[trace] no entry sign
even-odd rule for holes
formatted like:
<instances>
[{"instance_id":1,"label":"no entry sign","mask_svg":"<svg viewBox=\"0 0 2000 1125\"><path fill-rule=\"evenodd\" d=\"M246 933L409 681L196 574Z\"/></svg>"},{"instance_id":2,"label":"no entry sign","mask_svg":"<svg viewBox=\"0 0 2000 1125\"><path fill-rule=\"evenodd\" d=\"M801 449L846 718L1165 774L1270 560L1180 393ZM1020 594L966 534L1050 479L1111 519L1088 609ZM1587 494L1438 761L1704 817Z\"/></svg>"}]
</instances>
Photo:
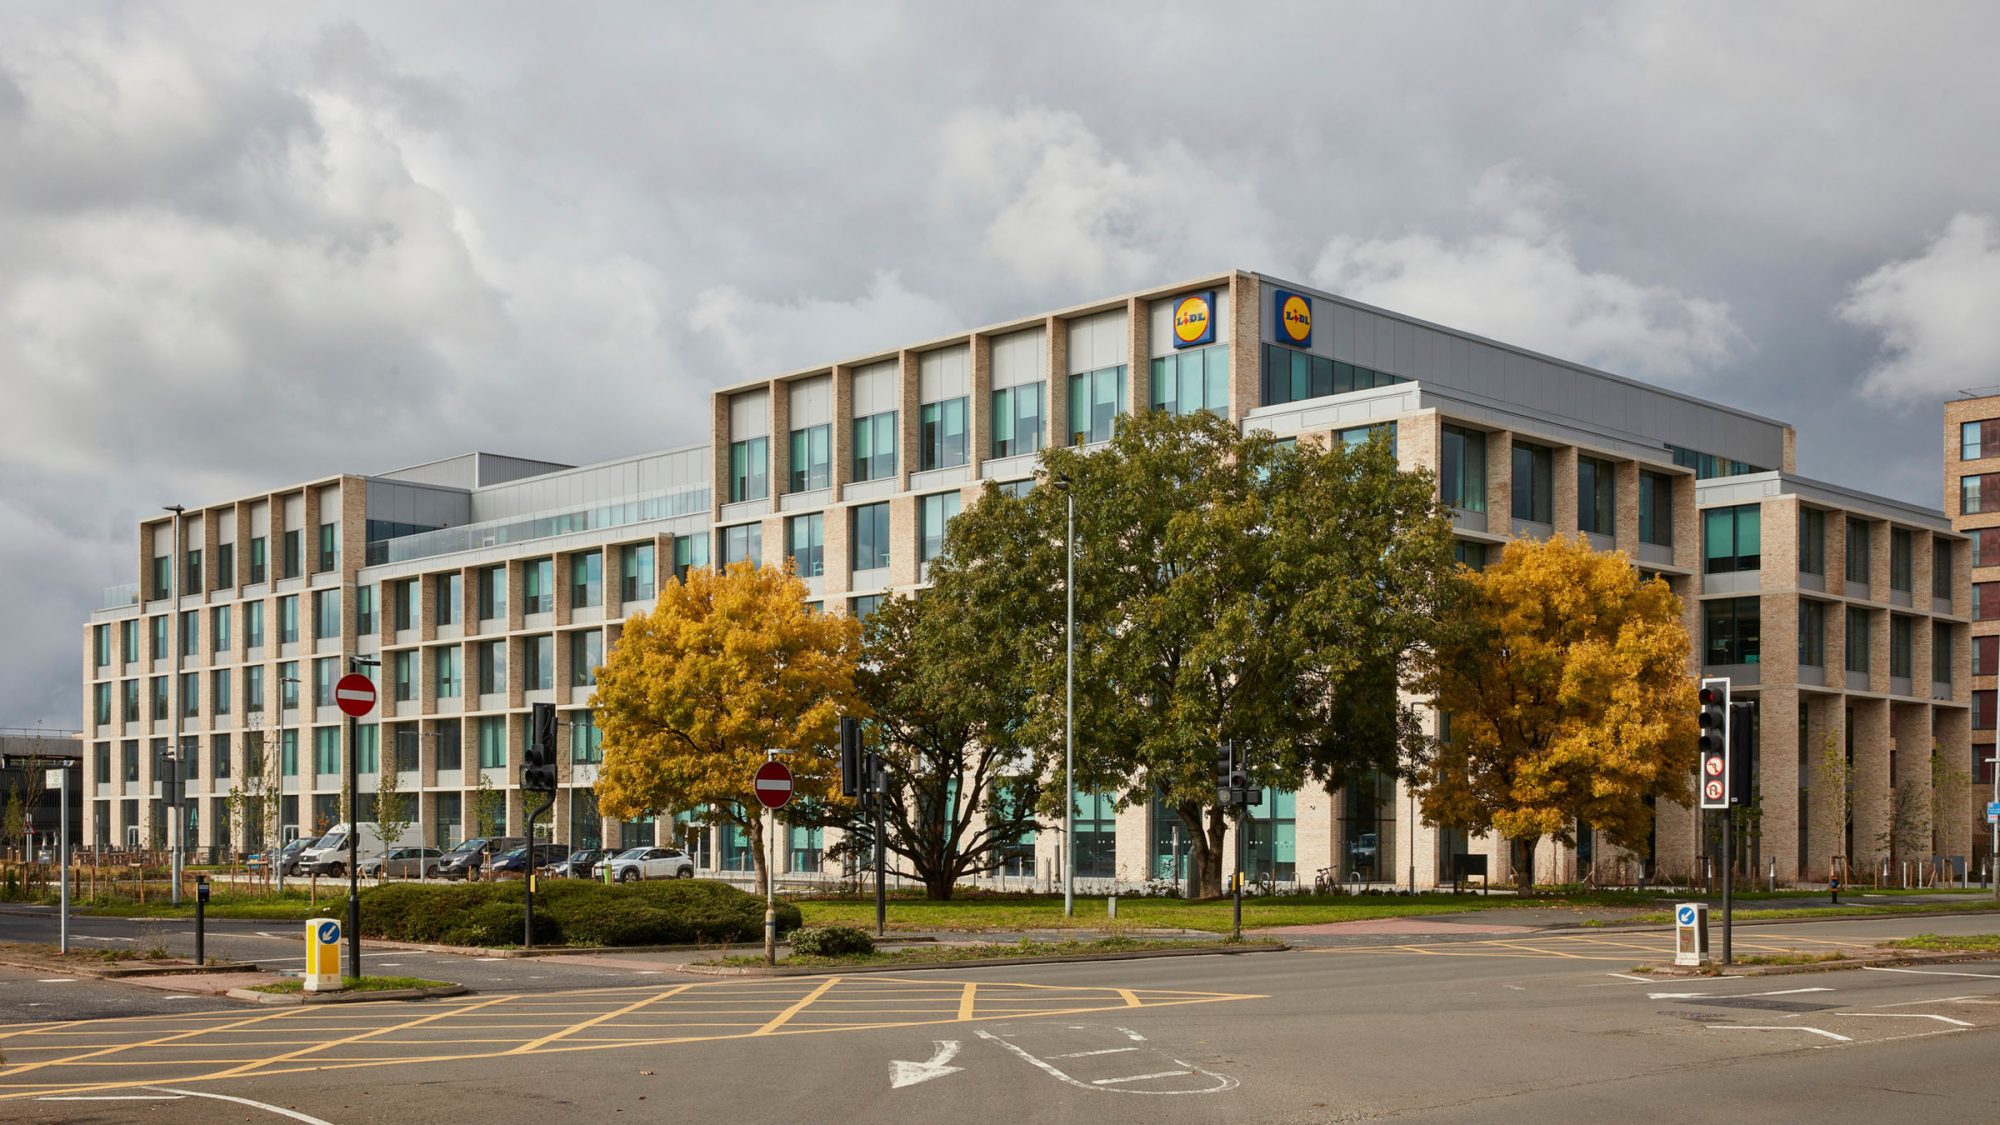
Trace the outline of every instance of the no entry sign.
<instances>
[{"instance_id":1,"label":"no entry sign","mask_svg":"<svg viewBox=\"0 0 2000 1125\"><path fill-rule=\"evenodd\" d=\"M343 713L352 717L364 717L372 711L376 703L377 695L374 685L366 676L351 672L336 683L334 693L336 704Z\"/></svg>"},{"instance_id":2,"label":"no entry sign","mask_svg":"<svg viewBox=\"0 0 2000 1125\"><path fill-rule=\"evenodd\" d=\"M772 810L781 808L787 804L793 792L793 782L790 770L781 762L773 760L760 765L755 775L754 786L755 796L761 805Z\"/></svg>"}]
</instances>

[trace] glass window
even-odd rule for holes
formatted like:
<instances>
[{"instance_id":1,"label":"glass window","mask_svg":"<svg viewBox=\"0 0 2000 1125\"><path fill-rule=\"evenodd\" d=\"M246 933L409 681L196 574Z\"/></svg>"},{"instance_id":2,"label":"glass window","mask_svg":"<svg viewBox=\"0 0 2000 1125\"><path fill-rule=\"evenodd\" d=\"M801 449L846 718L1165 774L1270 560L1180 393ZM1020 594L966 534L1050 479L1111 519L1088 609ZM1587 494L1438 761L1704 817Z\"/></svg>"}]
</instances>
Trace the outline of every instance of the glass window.
<instances>
[{"instance_id":1,"label":"glass window","mask_svg":"<svg viewBox=\"0 0 2000 1125\"><path fill-rule=\"evenodd\" d=\"M151 718L156 721L163 721L169 719L170 707L167 676L156 676L149 679Z\"/></svg>"},{"instance_id":2,"label":"glass window","mask_svg":"<svg viewBox=\"0 0 2000 1125\"><path fill-rule=\"evenodd\" d=\"M1913 564L1914 538L1912 530L1892 527L1890 547L1890 586L1892 590L1908 593L1913 591Z\"/></svg>"},{"instance_id":3,"label":"glass window","mask_svg":"<svg viewBox=\"0 0 2000 1125\"><path fill-rule=\"evenodd\" d=\"M462 599L462 575L457 572L435 575L433 589L435 624L439 626L459 625Z\"/></svg>"},{"instance_id":4,"label":"glass window","mask_svg":"<svg viewBox=\"0 0 2000 1125\"><path fill-rule=\"evenodd\" d=\"M1609 460L1580 456L1578 460L1578 518L1579 530L1602 535L1615 535L1615 466Z\"/></svg>"},{"instance_id":5,"label":"glass window","mask_svg":"<svg viewBox=\"0 0 2000 1125\"><path fill-rule=\"evenodd\" d=\"M99 726L111 723L112 707L112 685L108 682L101 682L92 685L93 691L93 722Z\"/></svg>"},{"instance_id":6,"label":"glass window","mask_svg":"<svg viewBox=\"0 0 2000 1125\"><path fill-rule=\"evenodd\" d=\"M1825 575L1825 522L1826 512L1818 509L1802 507L1800 511L1800 571L1808 574Z\"/></svg>"},{"instance_id":7,"label":"glass window","mask_svg":"<svg viewBox=\"0 0 2000 1125\"><path fill-rule=\"evenodd\" d=\"M1363 882L1378 882L1392 879L1396 870L1394 858L1395 824L1395 783L1393 775L1383 771L1368 770L1351 779L1342 789L1342 831L1340 868L1351 878Z\"/></svg>"},{"instance_id":8,"label":"glass window","mask_svg":"<svg viewBox=\"0 0 2000 1125\"><path fill-rule=\"evenodd\" d=\"M1440 485L1442 501L1448 506L1470 512L1485 512L1487 505L1486 470L1486 434L1446 424L1442 429L1442 445L1440 459Z\"/></svg>"},{"instance_id":9,"label":"glass window","mask_svg":"<svg viewBox=\"0 0 2000 1125\"><path fill-rule=\"evenodd\" d=\"M1073 816L1075 839L1074 874L1080 878L1114 878L1116 874L1116 815L1115 798L1105 795L1079 794Z\"/></svg>"},{"instance_id":10,"label":"glass window","mask_svg":"<svg viewBox=\"0 0 2000 1125\"><path fill-rule=\"evenodd\" d=\"M278 599L279 619L279 644L297 643L299 637L299 600L297 595L288 595Z\"/></svg>"},{"instance_id":11,"label":"glass window","mask_svg":"<svg viewBox=\"0 0 2000 1125\"><path fill-rule=\"evenodd\" d=\"M171 556L153 556L151 568L150 597L155 600L172 596L171 583Z\"/></svg>"},{"instance_id":12,"label":"glass window","mask_svg":"<svg viewBox=\"0 0 2000 1125\"><path fill-rule=\"evenodd\" d=\"M690 535L676 536L673 541L674 555L674 574L677 581L685 582L689 569L696 567L707 567L709 563L709 543L708 534L704 532Z\"/></svg>"},{"instance_id":13,"label":"glass window","mask_svg":"<svg viewBox=\"0 0 2000 1125\"><path fill-rule=\"evenodd\" d=\"M461 696L463 690L462 673L462 650L457 644L435 650L434 663L436 695L440 698L456 698Z\"/></svg>"},{"instance_id":14,"label":"glass window","mask_svg":"<svg viewBox=\"0 0 2000 1125\"><path fill-rule=\"evenodd\" d=\"M1125 365L1116 365L1069 377L1071 445L1093 444L1110 440L1115 422L1124 398Z\"/></svg>"},{"instance_id":15,"label":"glass window","mask_svg":"<svg viewBox=\"0 0 2000 1125\"><path fill-rule=\"evenodd\" d=\"M1996 700L2000 698L2000 693L1989 689L1972 692L1971 725L1973 730L1994 730L1996 725Z\"/></svg>"},{"instance_id":16,"label":"glass window","mask_svg":"<svg viewBox=\"0 0 2000 1125\"><path fill-rule=\"evenodd\" d=\"M890 552L889 538L890 520L889 506L886 502L853 507L853 550L852 569L857 571L879 569L889 566Z\"/></svg>"},{"instance_id":17,"label":"glass window","mask_svg":"<svg viewBox=\"0 0 2000 1125\"><path fill-rule=\"evenodd\" d=\"M185 718L196 717L199 713L199 673L185 672L180 675L179 687L180 691L180 715Z\"/></svg>"},{"instance_id":18,"label":"glass window","mask_svg":"<svg viewBox=\"0 0 2000 1125\"><path fill-rule=\"evenodd\" d=\"M1986 635L1972 637L1971 673L1976 676L2000 674L2000 635Z\"/></svg>"},{"instance_id":19,"label":"glass window","mask_svg":"<svg viewBox=\"0 0 2000 1125\"><path fill-rule=\"evenodd\" d=\"M1548 448L1517 442L1512 449L1512 514L1515 519L1552 525L1553 470L1553 451Z\"/></svg>"},{"instance_id":20,"label":"glass window","mask_svg":"<svg viewBox=\"0 0 2000 1125\"><path fill-rule=\"evenodd\" d=\"M216 734L211 737L211 777L216 780L228 780L232 774L231 737L227 734Z\"/></svg>"},{"instance_id":21,"label":"glass window","mask_svg":"<svg viewBox=\"0 0 2000 1125\"><path fill-rule=\"evenodd\" d=\"M1950 540L1933 537L1932 591L1933 597L1947 600L1951 599L1953 591L1953 575L1952 544Z\"/></svg>"},{"instance_id":22,"label":"glass window","mask_svg":"<svg viewBox=\"0 0 2000 1125\"><path fill-rule=\"evenodd\" d=\"M570 649L570 687L590 687L596 684L596 669L603 664L603 634L595 629L571 634L569 639Z\"/></svg>"},{"instance_id":23,"label":"glass window","mask_svg":"<svg viewBox=\"0 0 2000 1125\"><path fill-rule=\"evenodd\" d=\"M1845 665L1846 671L1864 673L1869 671L1870 658L1869 611L1851 607L1846 610Z\"/></svg>"},{"instance_id":24,"label":"glass window","mask_svg":"<svg viewBox=\"0 0 2000 1125\"><path fill-rule=\"evenodd\" d=\"M187 657L198 656L200 652L199 641L199 610L186 610L181 612L179 621L180 629L180 654Z\"/></svg>"},{"instance_id":25,"label":"glass window","mask_svg":"<svg viewBox=\"0 0 2000 1125\"><path fill-rule=\"evenodd\" d=\"M1753 571L1760 569L1760 506L1752 504L1725 508L1711 508L1703 511L1705 573L1723 573Z\"/></svg>"},{"instance_id":26,"label":"glass window","mask_svg":"<svg viewBox=\"0 0 2000 1125\"><path fill-rule=\"evenodd\" d=\"M285 777L294 777L298 775L298 729L294 727L286 727L281 730L278 737L281 775Z\"/></svg>"},{"instance_id":27,"label":"glass window","mask_svg":"<svg viewBox=\"0 0 2000 1125\"><path fill-rule=\"evenodd\" d=\"M960 512L961 496L958 492L947 492L920 497L918 503L919 527L919 562L927 562L941 555L944 550L948 522Z\"/></svg>"},{"instance_id":28,"label":"glass window","mask_svg":"<svg viewBox=\"0 0 2000 1125\"><path fill-rule=\"evenodd\" d=\"M186 552L183 562L183 580L186 591L190 593L201 593L203 588L202 551L198 549L191 549Z\"/></svg>"},{"instance_id":29,"label":"glass window","mask_svg":"<svg viewBox=\"0 0 2000 1125\"><path fill-rule=\"evenodd\" d=\"M1640 475L1639 514L1639 534L1641 542L1661 546L1673 546L1673 478L1666 474L1642 471Z\"/></svg>"},{"instance_id":30,"label":"glass window","mask_svg":"<svg viewBox=\"0 0 2000 1125\"><path fill-rule=\"evenodd\" d=\"M339 727L315 727L313 731L314 773L322 775L341 773L342 766Z\"/></svg>"},{"instance_id":31,"label":"glass window","mask_svg":"<svg viewBox=\"0 0 2000 1125\"><path fill-rule=\"evenodd\" d=\"M603 604L602 584L603 580L602 567L603 559L601 550L573 555L570 558L572 609L598 607Z\"/></svg>"},{"instance_id":32,"label":"glass window","mask_svg":"<svg viewBox=\"0 0 2000 1125\"><path fill-rule=\"evenodd\" d=\"M392 653L390 659L394 698L400 702L415 699L417 690L414 669L413 653L407 649Z\"/></svg>"},{"instance_id":33,"label":"glass window","mask_svg":"<svg viewBox=\"0 0 2000 1125\"><path fill-rule=\"evenodd\" d=\"M1152 407L1178 416L1203 410L1226 415L1228 399L1228 349L1225 344L1206 348L1191 349L1153 359L1151 363ZM1315 364L1322 363L1331 368L1331 360L1315 360Z\"/></svg>"},{"instance_id":34,"label":"glass window","mask_svg":"<svg viewBox=\"0 0 2000 1125\"><path fill-rule=\"evenodd\" d=\"M416 629L420 614L419 608L420 594L418 580L413 578L395 583L392 588L394 603L393 623L396 631L404 631Z\"/></svg>"},{"instance_id":35,"label":"glass window","mask_svg":"<svg viewBox=\"0 0 2000 1125\"><path fill-rule=\"evenodd\" d=\"M760 437L732 443L729 448L729 499L731 503L765 498L768 494L768 438Z\"/></svg>"},{"instance_id":36,"label":"glass window","mask_svg":"<svg viewBox=\"0 0 2000 1125\"><path fill-rule=\"evenodd\" d=\"M585 710L573 713L570 723L570 737L571 761L578 763L601 763L603 759L601 730L595 726L593 712Z\"/></svg>"},{"instance_id":37,"label":"glass window","mask_svg":"<svg viewBox=\"0 0 2000 1125\"><path fill-rule=\"evenodd\" d=\"M524 570L524 612L532 615L553 612L553 560L544 558L527 561Z\"/></svg>"},{"instance_id":38,"label":"glass window","mask_svg":"<svg viewBox=\"0 0 2000 1125\"><path fill-rule=\"evenodd\" d=\"M1975 421L1961 423L1961 460L1976 460L1982 457L1982 423Z\"/></svg>"},{"instance_id":39,"label":"glass window","mask_svg":"<svg viewBox=\"0 0 2000 1125\"><path fill-rule=\"evenodd\" d=\"M1395 455L1397 431L1395 422L1386 422L1344 429L1337 432L1337 437L1344 446L1350 449L1364 444L1378 433L1386 433L1391 454ZM1296 439L1292 439L1294 449Z\"/></svg>"},{"instance_id":40,"label":"glass window","mask_svg":"<svg viewBox=\"0 0 2000 1125\"><path fill-rule=\"evenodd\" d=\"M261 649L265 641L264 618L264 604L260 601L252 601L244 604L246 646L252 650Z\"/></svg>"},{"instance_id":41,"label":"glass window","mask_svg":"<svg viewBox=\"0 0 2000 1125\"><path fill-rule=\"evenodd\" d=\"M1031 383L992 391L992 419L991 456L997 458L1009 457L1036 452L1043 447L1043 384Z\"/></svg>"},{"instance_id":42,"label":"glass window","mask_svg":"<svg viewBox=\"0 0 2000 1125\"><path fill-rule=\"evenodd\" d=\"M653 599L656 593L655 576L655 550L653 544L635 544L620 548L620 585L621 603Z\"/></svg>"},{"instance_id":43,"label":"glass window","mask_svg":"<svg viewBox=\"0 0 2000 1125\"><path fill-rule=\"evenodd\" d=\"M1808 599L1801 599L1798 626L1799 664L1810 667L1824 667L1826 616L1827 603Z\"/></svg>"},{"instance_id":44,"label":"glass window","mask_svg":"<svg viewBox=\"0 0 2000 1125\"><path fill-rule=\"evenodd\" d=\"M210 628L211 650L215 652L227 652L230 648L230 606L216 606L210 610Z\"/></svg>"},{"instance_id":45,"label":"glass window","mask_svg":"<svg viewBox=\"0 0 2000 1125\"><path fill-rule=\"evenodd\" d=\"M824 572L823 545L824 532L823 514L818 512L787 518L788 557L792 560L795 575L804 578L820 577Z\"/></svg>"},{"instance_id":46,"label":"glass window","mask_svg":"<svg viewBox=\"0 0 2000 1125\"><path fill-rule=\"evenodd\" d=\"M545 634L526 638L522 641L524 652L524 690L532 691L552 690L554 679L554 639L552 635Z\"/></svg>"},{"instance_id":47,"label":"glass window","mask_svg":"<svg viewBox=\"0 0 2000 1125\"><path fill-rule=\"evenodd\" d=\"M753 523L728 527L722 530L724 541L724 554L723 563L725 568L745 561L753 566L761 566L761 525Z\"/></svg>"},{"instance_id":48,"label":"glass window","mask_svg":"<svg viewBox=\"0 0 2000 1125\"><path fill-rule=\"evenodd\" d=\"M1727 599L1717 599L1704 602L1705 664L1712 666L1755 664L1760 662L1760 627L1759 600L1754 597Z\"/></svg>"},{"instance_id":49,"label":"glass window","mask_svg":"<svg viewBox=\"0 0 2000 1125\"><path fill-rule=\"evenodd\" d=\"M1849 582L1866 584L1869 580L1870 524L1862 520L1850 518L1846 521L1847 537L1845 556L1845 579Z\"/></svg>"},{"instance_id":50,"label":"glass window","mask_svg":"<svg viewBox=\"0 0 2000 1125\"><path fill-rule=\"evenodd\" d=\"M794 826L787 826L789 861L788 870L795 872L815 871L821 867L823 854L823 830L816 826Z\"/></svg>"},{"instance_id":51,"label":"glass window","mask_svg":"<svg viewBox=\"0 0 2000 1125\"><path fill-rule=\"evenodd\" d=\"M356 759L356 771L360 773L375 774L380 772L380 728L377 723L356 725L354 750ZM365 794L367 798L375 794Z\"/></svg>"},{"instance_id":52,"label":"glass window","mask_svg":"<svg viewBox=\"0 0 2000 1125\"><path fill-rule=\"evenodd\" d=\"M357 633L361 636L370 636L377 632L377 622L375 611L377 587L369 585L357 585L355 589L355 623Z\"/></svg>"},{"instance_id":53,"label":"glass window","mask_svg":"<svg viewBox=\"0 0 2000 1125\"><path fill-rule=\"evenodd\" d=\"M252 665L244 667L245 700L246 712L261 713L264 709L264 668Z\"/></svg>"},{"instance_id":54,"label":"glass window","mask_svg":"<svg viewBox=\"0 0 2000 1125\"><path fill-rule=\"evenodd\" d=\"M476 736L477 766L480 770L505 768L506 763L506 718L499 716L488 716L477 719Z\"/></svg>"},{"instance_id":55,"label":"glass window","mask_svg":"<svg viewBox=\"0 0 2000 1125\"><path fill-rule=\"evenodd\" d=\"M248 582L259 583L265 581L268 563L267 556L268 552L267 537L257 536L249 539L248 562Z\"/></svg>"},{"instance_id":56,"label":"glass window","mask_svg":"<svg viewBox=\"0 0 2000 1125\"><path fill-rule=\"evenodd\" d=\"M788 491L793 493L825 489L831 486L830 424L791 431Z\"/></svg>"},{"instance_id":57,"label":"glass window","mask_svg":"<svg viewBox=\"0 0 2000 1125\"><path fill-rule=\"evenodd\" d=\"M316 639L332 639L340 636L340 589L334 588L313 592L313 615L314 635Z\"/></svg>"},{"instance_id":58,"label":"glass window","mask_svg":"<svg viewBox=\"0 0 2000 1125\"><path fill-rule=\"evenodd\" d=\"M138 679L130 679L121 682L121 718L123 722L130 723L137 722L140 717L140 685Z\"/></svg>"},{"instance_id":59,"label":"glass window","mask_svg":"<svg viewBox=\"0 0 2000 1125\"><path fill-rule=\"evenodd\" d=\"M1913 619L1903 615L1892 615L1890 619L1890 676L1907 679L1912 675L1913 653Z\"/></svg>"},{"instance_id":60,"label":"glass window","mask_svg":"<svg viewBox=\"0 0 2000 1125\"><path fill-rule=\"evenodd\" d=\"M504 619L507 615L508 582L506 568L502 566L492 566L479 569L477 579L478 613L482 620Z\"/></svg>"},{"instance_id":61,"label":"glass window","mask_svg":"<svg viewBox=\"0 0 2000 1125\"><path fill-rule=\"evenodd\" d=\"M1952 656L1953 644L1953 630L1950 624L1943 622L1933 622L1932 655L1932 679L1934 683L1949 685L1954 681Z\"/></svg>"},{"instance_id":62,"label":"glass window","mask_svg":"<svg viewBox=\"0 0 2000 1125\"><path fill-rule=\"evenodd\" d=\"M853 425L854 448L853 453L853 477L858 482L887 478L896 475L897 449L897 412L889 411L854 419Z\"/></svg>"},{"instance_id":63,"label":"glass window","mask_svg":"<svg viewBox=\"0 0 2000 1125\"><path fill-rule=\"evenodd\" d=\"M1464 540L1454 540L1453 548L1455 561L1476 570L1483 570L1488 563L1489 553L1488 545Z\"/></svg>"},{"instance_id":64,"label":"glass window","mask_svg":"<svg viewBox=\"0 0 2000 1125\"><path fill-rule=\"evenodd\" d=\"M463 765L462 739L463 727L458 721L446 721L434 727L432 733L436 761L435 768L439 770L460 770Z\"/></svg>"},{"instance_id":65,"label":"glass window","mask_svg":"<svg viewBox=\"0 0 2000 1125\"><path fill-rule=\"evenodd\" d=\"M323 657L312 660L312 703L314 707L327 707L334 706L333 691L337 679L338 659L331 657Z\"/></svg>"},{"instance_id":66,"label":"glass window","mask_svg":"<svg viewBox=\"0 0 2000 1125\"><path fill-rule=\"evenodd\" d=\"M226 715L230 713L232 705L231 688L232 673L230 669L219 669L212 673L211 699L213 712L217 715Z\"/></svg>"},{"instance_id":67,"label":"glass window","mask_svg":"<svg viewBox=\"0 0 2000 1125\"><path fill-rule=\"evenodd\" d=\"M152 660L166 659L169 653L169 627L168 618L164 614L152 616L149 620L150 634L149 655Z\"/></svg>"},{"instance_id":68,"label":"glass window","mask_svg":"<svg viewBox=\"0 0 2000 1125\"><path fill-rule=\"evenodd\" d=\"M1262 792L1263 800L1247 809L1248 834L1245 841L1247 877L1255 882L1296 882L1296 792L1266 788Z\"/></svg>"},{"instance_id":69,"label":"glass window","mask_svg":"<svg viewBox=\"0 0 2000 1125\"><path fill-rule=\"evenodd\" d=\"M922 405L920 411L919 470L931 470L967 464L968 448L966 425L969 398L961 397Z\"/></svg>"},{"instance_id":70,"label":"glass window","mask_svg":"<svg viewBox=\"0 0 2000 1125\"><path fill-rule=\"evenodd\" d=\"M287 580L302 577L304 562L302 529L291 529L283 532L283 556L281 560L281 576Z\"/></svg>"},{"instance_id":71,"label":"glass window","mask_svg":"<svg viewBox=\"0 0 2000 1125\"><path fill-rule=\"evenodd\" d=\"M316 569L319 572L335 570L338 550L338 525L334 523L324 523L318 526L318 563Z\"/></svg>"},{"instance_id":72,"label":"glass window","mask_svg":"<svg viewBox=\"0 0 2000 1125\"><path fill-rule=\"evenodd\" d=\"M865 622L881 605L885 599L885 595L876 594L854 597L850 603L850 612L859 621Z\"/></svg>"},{"instance_id":73,"label":"glass window","mask_svg":"<svg viewBox=\"0 0 2000 1125\"><path fill-rule=\"evenodd\" d=\"M139 659L139 622L135 619L121 622L121 650L123 663L133 663Z\"/></svg>"},{"instance_id":74,"label":"glass window","mask_svg":"<svg viewBox=\"0 0 2000 1125\"><path fill-rule=\"evenodd\" d=\"M508 688L507 677L507 641L484 642L478 649L478 660L479 692L483 695L493 695L506 692Z\"/></svg>"}]
</instances>

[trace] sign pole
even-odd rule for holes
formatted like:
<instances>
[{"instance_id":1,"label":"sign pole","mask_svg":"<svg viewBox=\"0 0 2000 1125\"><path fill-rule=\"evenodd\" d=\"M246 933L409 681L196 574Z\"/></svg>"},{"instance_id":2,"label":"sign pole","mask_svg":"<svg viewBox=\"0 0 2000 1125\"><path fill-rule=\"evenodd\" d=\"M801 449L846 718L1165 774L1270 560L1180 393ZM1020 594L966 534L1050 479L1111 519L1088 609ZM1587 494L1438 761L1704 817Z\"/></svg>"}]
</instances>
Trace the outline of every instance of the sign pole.
<instances>
[{"instance_id":1,"label":"sign pole","mask_svg":"<svg viewBox=\"0 0 2000 1125\"><path fill-rule=\"evenodd\" d=\"M793 791L793 779L789 768L775 759L786 750L766 750L767 761L757 770L753 780L753 793L759 805L772 814L765 829L762 843L766 889L765 934L765 957L767 965L775 965L776 930L775 897L774 837L778 827L776 813L788 803Z\"/></svg>"},{"instance_id":2,"label":"sign pole","mask_svg":"<svg viewBox=\"0 0 2000 1125\"><path fill-rule=\"evenodd\" d=\"M2000 756L1984 759L1991 769L1994 787L1993 804L1989 805L1988 817L1991 830L1992 844L1989 852L1988 875L1993 891L1995 903L2000 903L2000 839L2000 815L1996 815L1994 806L2000 806Z\"/></svg>"},{"instance_id":3,"label":"sign pole","mask_svg":"<svg viewBox=\"0 0 2000 1125\"><path fill-rule=\"evenodd\" d=\"M59 820L60 832L59 850L61 858L59 924L59 954L69 953L70 868L71 862L69 810L71 781L69 769L66 765L52 772L59 778L61 803Z\"/></svg>"},{"instance_id":4,"label":"sign pole","mask_svg":"<svg viewBox=\"0 0 2000 1125\"><path fill-rule=\"evenodd\" d=\"M376 691L372 681L358 670L364 665L376 665L374 660L358 657L349 657L349 673L335 684L335 701L347 718L346 784L348 798L347 868L348 890L346 921L349 951L349 974L357 978L362 976L361 966L358 850L359 818L357 718L374 710Z\"/></svg>"},{"instance_id":5,"label":"sign pole","mask_svg":"<svg viewBox=\"0 0 2000 1125\"><path fill-rule=\"evenodd\" d=\"M869 756L868 783L873 791L875 800L875 831L874 836L875 894L877 937L885 936L886 920L885 855L885 829L886 781L880 758L873 755Z\"/></svg>"}]
</instances>

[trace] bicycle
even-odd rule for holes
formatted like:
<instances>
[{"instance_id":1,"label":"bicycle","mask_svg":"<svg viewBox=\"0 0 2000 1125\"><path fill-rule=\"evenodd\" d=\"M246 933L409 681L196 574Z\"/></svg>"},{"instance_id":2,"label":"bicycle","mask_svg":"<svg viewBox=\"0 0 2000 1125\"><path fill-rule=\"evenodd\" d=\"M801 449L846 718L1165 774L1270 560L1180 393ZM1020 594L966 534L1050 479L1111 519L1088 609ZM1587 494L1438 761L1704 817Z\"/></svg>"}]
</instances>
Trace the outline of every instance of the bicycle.
<instances>
[{"instance_id":1,"label":"bicycle","mask_svg":"<svg viewBox=\"0 0 2000 1125\"><path fill-rule=\"evenodd\" d=\"M1317 870L1313 885L1315 895L1322 895L1332 893L1338 888L1339 882L1334 867L1324 867Z\"/></svg>"}]
</instances>

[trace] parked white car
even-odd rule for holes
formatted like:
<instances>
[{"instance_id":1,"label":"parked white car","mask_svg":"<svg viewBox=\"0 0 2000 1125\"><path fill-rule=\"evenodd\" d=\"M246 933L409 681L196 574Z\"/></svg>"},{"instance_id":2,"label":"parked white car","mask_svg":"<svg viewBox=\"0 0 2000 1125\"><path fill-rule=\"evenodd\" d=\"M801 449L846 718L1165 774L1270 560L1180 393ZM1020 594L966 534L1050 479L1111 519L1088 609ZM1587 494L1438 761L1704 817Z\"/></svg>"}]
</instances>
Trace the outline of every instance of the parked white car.
<instances>
[{"instance_id":1,"label":"parked white car","mask_svg":"<svg viewBox=\"0 0 2000 1125\"><path fill-rule=\"evenodd\" d=\"M607 865L614 880L621 882L631 882L643 879L690 878L696 873L693 859L678 849L670 847L642 846L628 849L593 867L592 876L602 881Z\"/></svg>"}]
</instances>

